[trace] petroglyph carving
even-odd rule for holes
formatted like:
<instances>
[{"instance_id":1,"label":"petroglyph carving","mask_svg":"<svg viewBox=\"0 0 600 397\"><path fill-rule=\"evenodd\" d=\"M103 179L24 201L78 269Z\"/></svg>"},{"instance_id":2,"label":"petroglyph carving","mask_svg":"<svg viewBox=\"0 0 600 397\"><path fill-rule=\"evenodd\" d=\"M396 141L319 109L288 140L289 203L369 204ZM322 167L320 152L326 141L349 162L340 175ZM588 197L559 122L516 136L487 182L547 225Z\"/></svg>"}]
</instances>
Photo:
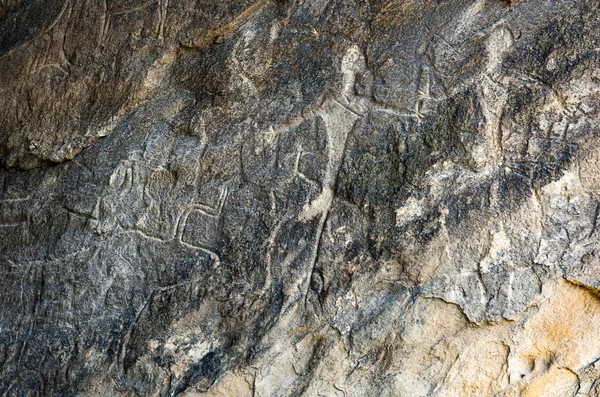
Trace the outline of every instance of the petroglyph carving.
<instances>
[{"instance_id":1,"label":"petroglyph carving","mask_svg":"<svg viewBox=\"0 0 600 397\"><path fill-rule=\"evenodd\" d=\"M105 44L111 29L112 19L117 16L137 12L148 8L154 4L156 7L156 37L162 42L164 42L164 34L169 4L169 0L116 1L102 0L103 15L101 17L99 39L100 45Z\"/></svg>"},{"instance_id":2,"label":"petroglyph carving","mask_svg":"<svg viewBox=\"0 0 600 397\"><path fill-rule=\"evenodd\" d=\"M5 228L9 228L23 226L23 222L26 222L26 217L24 205L31 199L30 195L25 197L17 197L0 199L0 227Z\"/></svg>"},{"instance_id":3,"label":"petroglyph carving","mask_svg":"<svg viewBox=\"0 0 600 397\"><path fill-rule=\"evenodd\" d=\"M149 140L145 151L133 151L128 155L128 159L121 162L109 177L108 184L103 197L99 199L93 211L90 224L97 233L105 233L116 230L126 233L133 233L144 238L160 242L176 241L187 247L200 250L208 254L218 264L219 257L211 248L219 232L220 219L228 194L228 187L223 187L217 203L213 206L193 201L192 195L182 196L181 192L194 187L197 180L197 174L192 178L186 173L179 176L159 165L149 169L148 162L142 163L143 158L156 155L156 150L165 151L169 147L157 137L158 141ZM206 144L206 136L201 118L198 127L202 139L200 147L194 150L202 154ZM192 164L197 160L179 152L186 166ZM177 206L168 210L165 206L174 204L174 199ZM173 197L174 192L179 192L180 197Z\"/></svg>"},{"instance_id":4,"label":"petroglyph carving","mask_svg":"<svg viewBox=\"0 0 600 397\"><path fill-rule=\"evenodd\" d=\"M197 203L188 208L184 212L179 218L179 223L177 226L177 239L183 243L183 244L209 251L208 247L213 244L219 233L221 218L228 194L228 189L224 186L217 204L214 208L204 204Z\"/></svg>"},{"instance_id":5,"label":"petroglyph carving","mask_svg":"<svg viewBox=\"0 0 600 397\"><path fill-rule=\"evenodd\" d=\"M93 218L90 222L91 226L99 233L103 233L107 232L115 227L117 222L116 213L117 208L125 196L131 193L135 186L138 186L139 170L138 163L142 157L142 151L135 151L128 154L128 159L121 162L110 176L105 196L99 199L92 213Z\"/></svg>"},{"instance_id":6,"label":"petroglyph carving","mask_svg":"<svg viewBox=\"0 0 600 397\"><path fill-rule=\"evenodd\" d=\"M227 199L228 189L224 187L221 193L218 204L214 207L201 203L195 203L186 207L178 214L174 223L171 227L171 234L165 237L150 235L141 230L134 228L126 231L126 233L134 233L148 239L154 240L160 242L165 242L176 241L189 248L200 250L209 255L214 262L219 266L220 262L219 255L209 248L218 236L220 218ZM193 226L188 227L188 222L191 215L193 219Z\"/></svg>"},{"instance_id":7,"label":"petroglyph carving","mask_svg":"<svg viewBox=\"0 0 600 397\"><path fill-rule=\"evenodd\" d=\"M165 396L341 396L534 397L592 396L600 390L600 312L597 304L600 285L598 142L600 79L597 62L600 12L592 0L355 1L181 0L0 0L0 162L0 395Z\"/></svg>"},{"instance_id":8,"label":"petroglyph carving","mask_svg":"<svg viewBox=\"0 0 600 397\"><path fill-rule=\"evenodd\" d=\"M421 53L417 55L417 77L414 84L415 94L414 92L415 101L411 117L419 123L423 122L425 118L436 104L448 98L447 90L441 77L435 66L435 62L431 58L430 47L428 44Z\"/></svg>"},{"instance_id":9,"label":"petroglyph carving","mask_svg":"<svg viewBox=\"0 0 600 397\"><path fill-rule=\"evenodd\" d=\"M501 66L504 58L507 52L514 43L514 37L512 31L506 25L501 25L491 33L487 43L488 62L485 77L482 81L481 90L481 103L486 122L486 134L487 148L485 152L486 161L496 166L500 165L503 161L502 136L501 123L502 115L508 99L508 90L503 81L501 74ZM482 165L481 156L478 160L480 166Z\"/></svg>"},{"instance_id":10,"label":"petroglyph carving","mask_svg":"<svg viewBox=\"0 0 600 397\"><path fill-rule=\"evenodd\" d=\"M69 74L68 69L70 64L64 52L64 48L67 30L73 9L74 3L70 0L65 0L58 15L41 36L37 39L40 43L40 50L35 52L32 56L27 69L29 75L39 72L46 68L53 68L57 69L65 75Z\"/></svg>"},{"instance_id":11,"label":"petroglyph carving","mask_svg":"<svg viewBox=\"0 0 600 397\"><path fill-rule=\"evenodd\" d=\"M408 118L413 116L399 113L395 110L377 105L368 97L358 96L356 90L357 76L366 69L365 57L356 45L348 49L342 60L341 67L343 82L341 91L337 97L326 100L322 107L313 113L313 117L320 117L323 121L327 136L328 158L323 179L320 184L321 191L316 198L305 204L297 218L299 222L305 223L314 219L318 219L314 236L306 248L308 252L306 262L307 274L298 283L298 288L306 300L308 291L318 258L320 243L329 212L333 203L335 186L338 173L342 163L346 147L346 142L351 131L357 122L369 112L375 112L380 111L401 118ZM269 249L267 268L267 280L263 289L267 288L272 276L273 270L272 248ZM313 182L299 171L299 165L302 154L301 147L297 154L294 173L306 181ZM271 133L295 127L305 120L300 118L292 124L277 128L270 128ZM269 239L271 246L276 239L277 234L282 230L277 227ZM294 221L287 218L278 225Z\"/></svg>"},{"instance_id":12,"label":"petroglyph carving","mask_svg":"<svg viewBox=\"0 0 600 397\"><path fill-rule=\"evenodd\" d=\"M164 37L165 25L167 19L169 3L169 0L158 0L158 36L159 40L164 41Z\"/></svg>"}]
</instances>

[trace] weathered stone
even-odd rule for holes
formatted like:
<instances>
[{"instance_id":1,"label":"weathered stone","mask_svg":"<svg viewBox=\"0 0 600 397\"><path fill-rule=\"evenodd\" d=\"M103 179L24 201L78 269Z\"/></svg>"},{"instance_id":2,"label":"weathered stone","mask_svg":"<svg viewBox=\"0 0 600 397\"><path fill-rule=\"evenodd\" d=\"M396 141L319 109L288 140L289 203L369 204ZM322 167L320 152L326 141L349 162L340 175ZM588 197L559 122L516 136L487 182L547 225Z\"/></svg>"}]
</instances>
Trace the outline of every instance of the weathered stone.
<instances>
[{"instance_id":1,"label":"weathered stone","mask_svg":"<svg viewBox=\"0 0 600 397\"><path fill-rule=\"evenodd\" d=\"M598 256L600 79L600 6L592 0L397 0L211 1L199 0L0 1L0 394L10 396L321 396L595 396L600 394L600 260Z\"/></svg>"}]
</instances>

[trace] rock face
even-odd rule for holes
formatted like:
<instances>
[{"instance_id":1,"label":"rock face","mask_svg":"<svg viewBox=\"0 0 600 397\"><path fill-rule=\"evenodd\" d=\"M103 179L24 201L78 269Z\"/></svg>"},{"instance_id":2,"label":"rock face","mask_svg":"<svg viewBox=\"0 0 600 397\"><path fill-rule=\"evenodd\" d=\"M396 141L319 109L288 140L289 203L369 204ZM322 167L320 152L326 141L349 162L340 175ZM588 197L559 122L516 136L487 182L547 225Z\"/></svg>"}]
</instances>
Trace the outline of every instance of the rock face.
<instances>
[{"instance_id":1,"label":"rock face","mask_svg":"<svg viewBox=\"0 0 600 397\"><path fill-rule=\"evenodd\" d=\"M277 396L600 397L600 261L598 219L600 215L600 7L596 0L228 0L0 0L0 395L5 396Z\"/></svg>"}]
</instances>

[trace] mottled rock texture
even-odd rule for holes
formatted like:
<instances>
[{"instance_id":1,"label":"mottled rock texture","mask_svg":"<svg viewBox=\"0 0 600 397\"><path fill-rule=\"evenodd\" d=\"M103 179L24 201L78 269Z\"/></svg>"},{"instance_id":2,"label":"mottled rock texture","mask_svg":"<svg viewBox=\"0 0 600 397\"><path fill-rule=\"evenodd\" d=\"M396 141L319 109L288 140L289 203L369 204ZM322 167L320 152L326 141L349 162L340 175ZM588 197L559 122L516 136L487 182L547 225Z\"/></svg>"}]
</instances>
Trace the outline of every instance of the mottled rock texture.
<instances>
[{"instance_id":1,"label":"mottled rock texture","mask_svg":"<svg viewBox=\"0 0 600 397\"><path fill-rule=\"evenodd\" d=\"M600 393L600 263L598 219L600 212L600 4L595 0L0 0L0 396L274 396L599 397Z\"/></svg>"}]
</instances>

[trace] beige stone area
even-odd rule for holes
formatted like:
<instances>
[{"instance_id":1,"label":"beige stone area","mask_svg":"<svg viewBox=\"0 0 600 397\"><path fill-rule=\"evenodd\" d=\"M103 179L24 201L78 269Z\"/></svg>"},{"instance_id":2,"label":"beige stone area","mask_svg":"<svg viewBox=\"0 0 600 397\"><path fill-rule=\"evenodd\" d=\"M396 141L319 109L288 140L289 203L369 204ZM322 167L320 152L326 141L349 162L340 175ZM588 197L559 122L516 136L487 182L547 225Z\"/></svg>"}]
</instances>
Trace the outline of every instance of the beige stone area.
<instances>
[{"instance_id":1,"label":"beige stone area","mask_svg":"<svg viewBox=\"0 0 600 397\"><path fill-rule=\"evenodd\" d=\"M231 396L240 397L254 397L254 374L251 372L230 372L225 375L211 388L206 392L202 392L188 391L181 394L182 397L197 397L201 396L212 397L227 397Z\"/></svg>"},{"instance_id":2,"label":"beige stone area","mask_svg":"<svg viewBox=\"0 0 600 397\"><path fill-rule=\"evenodd\" d=\"M349 355L345 339L328 327L324 327L319 333L297 338L295 342L287 339L293 335L294 317L290 315L286 336L281 325L271 336L275 342L260 360L264 365L226 372L205 392L190 390L181 395L186 397L209 396L229 396L233 397L289 395L288 391L296 388L302 377L309 377L313 380L300 395L314 396L359 395L364 378L377 374L381 378L393 379L386 394L392 396L435 396L452 397L516 396L526 397L595 396L594 365L600 354L600 298L593 290L562 280L557 280L546 285L541 296L514 321L502 321L491 324L473 324L468 321L457 306L438 299L418 298L406 319L398 323L398 332L386 337L388 351L377 362L357 366ZM111 387L106 384L97 384L96 390Z\"/></svg>"},{"instance_id":3,"label":"beige stone area","mask_svg":"<svg viewBox=\"0 0 600 397\"><path fill-rule=\"evenodd\" d=\"M385 337L381 343L385 351L375 362L354 361L345 344L349 342L327 326L319 333L297 338L296 342L284 343L293 330L282 325L271 336L279 335L278 340L259 361L264 365L226 372L207 392L187 392L184 396L229 396L233 397L291 395L316 396L340 396L371 395L366 386L366 379L376 376L389 385L381 395L390 396L489 397L495 396L516 397L537 397L596 396L594 379L596 361L600 355L600 300L596 292L560 279L546 285L541 296L513 321L503 320L495 323L479 324L470 323L457 306L438 299L418 298L406 318L397 322L397 331ZM313 380L307 387L298 389L303 377L309 377Z\"/></svg>"},{"instance_id":4,"label":"beige stone area","mask_svg":"<svg viewBox=\"0 0 600 397\"><path fill-rule=\"evenodd\" d=\"M564 396L587 395L591 385L582 373L592 367L600 356L600 301L596 291L567 282L562 281L548 287L545 298L539 303L538 310L526 323L516 339L517 343L512 350L509 368L512 382L520 388L524 397L543 396Z\"/></svg>"}]
</instances>

